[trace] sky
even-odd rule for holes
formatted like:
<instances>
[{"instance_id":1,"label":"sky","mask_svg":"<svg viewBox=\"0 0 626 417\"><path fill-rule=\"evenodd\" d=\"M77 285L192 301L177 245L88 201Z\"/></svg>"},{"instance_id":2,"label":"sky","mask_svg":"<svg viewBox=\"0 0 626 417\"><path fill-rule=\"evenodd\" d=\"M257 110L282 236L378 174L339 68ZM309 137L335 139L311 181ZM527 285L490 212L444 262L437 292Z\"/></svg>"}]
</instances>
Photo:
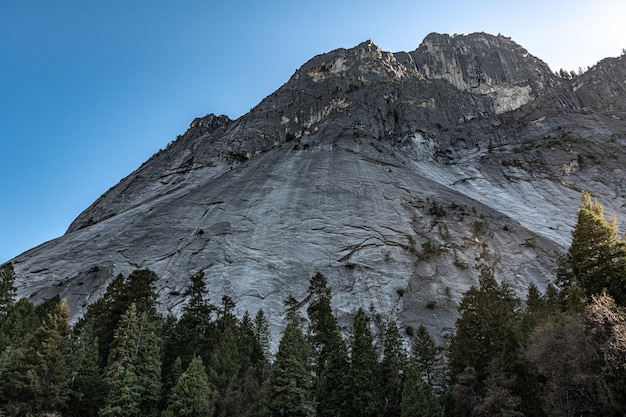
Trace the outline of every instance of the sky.
<instances>
[{"instance_id":1,"label":"sky","mask_svg":"<svg viewBox=\"0 0 626 417\"><path fill-rule=\"evenodd\" d=\"M41 243L63 235L72 221L96 199L187 129L192 120L210 113L225 114L234 119L240 117L287 81L297 68L316 55L338 48L349 48L369 39L388 52L416 50L425 36L431 32L464 34L483 32L508 36L555 70L586 68L606 57L617 57L626 46L626 2L622 0L429 1L415 0L308 0L221 1L179 0L64 0L58 3L47 0L0 0L0 264Z\"/></svg>"}]
</instances>

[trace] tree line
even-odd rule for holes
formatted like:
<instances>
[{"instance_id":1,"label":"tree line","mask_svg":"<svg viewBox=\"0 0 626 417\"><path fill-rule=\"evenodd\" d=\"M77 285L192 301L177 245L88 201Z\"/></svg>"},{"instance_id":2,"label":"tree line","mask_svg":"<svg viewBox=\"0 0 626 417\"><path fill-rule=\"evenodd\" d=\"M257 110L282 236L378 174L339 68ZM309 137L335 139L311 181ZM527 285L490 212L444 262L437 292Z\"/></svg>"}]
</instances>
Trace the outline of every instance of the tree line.
<instances>
[{"instance_id":1,"label":"tree line","mask_svg":"<svg viewBox=\"0 0 626 417\"><path fill-rule=\"evenodd\" d=\"M35 305L23 298L16 301L12 264L0 266L0 416L154 416L249 416L270 417L325 416L386 417L439 416L625 416L626 409L626 242L618 236L617 218L606 219L602 205L583 192L570 249L559 258L555 282L542 292L532 284L522 300L503 279L497 280L491 265L477 265L481 278L462 295L454 333L437 344L424 326L403 329L371 308L354 312L351 328L343 332L332 311L332 292L321 272L311 277L305 299L285 299L284 329L274 356L270 351L269 319L263 311L236 317L234 301L226 295L216 304L211 302L202 271L192 276L184 294L186 302L179 317L159 314L155 286L159 276L146 268L112 280L103 296L88 307L84 316L70 327L67 301L56 297Z\"/></svg>"}]
</instances>

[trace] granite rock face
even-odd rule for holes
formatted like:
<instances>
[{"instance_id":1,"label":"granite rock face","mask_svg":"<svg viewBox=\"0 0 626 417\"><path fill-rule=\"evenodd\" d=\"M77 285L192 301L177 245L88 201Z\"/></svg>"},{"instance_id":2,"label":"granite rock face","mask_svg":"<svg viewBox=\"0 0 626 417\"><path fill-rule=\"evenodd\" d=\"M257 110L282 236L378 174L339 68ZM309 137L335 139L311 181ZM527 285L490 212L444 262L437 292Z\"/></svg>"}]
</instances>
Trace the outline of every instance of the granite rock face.
<instances>
[{"instance_id":1,"label":"granite rock face","mask_svg":"<svg viewBox=\"0 0 626 417\"><path fill-rule=\"evenodd\" d=\"M115 275L146 267L160 274L159 290L163 311L179 312L185 300L181 296L192 274L203 270L213 302L229 294L241 312L263 308L272 320L275 341L279 336L284 300L289 294L303 299L311 276L319 271L325 274L332 289L335 312L345 325L356 308L373 306L384 316L397 318L404 326L426 325L439 336L453 328L461 293L478 280L477 264L489 265L523 295L531 281L541 288L553 279L555 252L568 247L581 190L588 190L604 204L607 211L626 221L626 57L607 59L572 81L557 77L545 64L508 38L480 33L463 36L430 34L414 52L389 53L369 41L350 49L340 49L314 57L293 74L284 85L239 119L211 115L193 120L188 131L99 198L73 222L65 235L28 251L14 259L19 294L37 301L58 294L68 298L74 319L103 292Z\"/></svg>"}]
</instances>

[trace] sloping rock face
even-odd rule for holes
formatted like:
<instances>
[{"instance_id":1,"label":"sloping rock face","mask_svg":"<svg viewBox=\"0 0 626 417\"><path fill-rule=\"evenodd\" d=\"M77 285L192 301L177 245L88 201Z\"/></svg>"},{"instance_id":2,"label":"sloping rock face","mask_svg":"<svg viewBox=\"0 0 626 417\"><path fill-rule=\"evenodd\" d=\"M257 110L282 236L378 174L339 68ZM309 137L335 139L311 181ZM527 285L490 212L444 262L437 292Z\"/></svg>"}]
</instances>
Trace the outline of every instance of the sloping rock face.
<instances>
[{"instance_id":1,"label":"sloping rock face","mask_svg":"<svg viewBox=\"0 0 626 417\"><path fill-rule=\"evenodd\" d=\"M507 280L522 296L531 282L542 288L553 279L555 252L568 247L581 190L588 190L623 221L626 201L626 58L607 59L573 81L559 78L541 61L508 38L480 33L464 36L430 34L414 52L388 53L370 42L316 56L296 71L287 83L238 120L211 115L193 121L188 131L97 200L74 221L65 235L14 258L20 295L39 300L59 294L68 298L75 319L102 293L114 275L148 267L161 276L158 286L163 309L177 314L185 301L181 296L192 274L203 270L212 298L216 303L224 293L232 297L240 311L264 309L272 321L275 341L279 338L286 296L304 298L310 277L320 270L328 279L336 313L344 325L357 308L374 306L383 316L396 318L407 327L423 323L439 336L453 328L461 293L477 281L479 264L491 265L498 279Z\"/></svg>"}]
</instances>

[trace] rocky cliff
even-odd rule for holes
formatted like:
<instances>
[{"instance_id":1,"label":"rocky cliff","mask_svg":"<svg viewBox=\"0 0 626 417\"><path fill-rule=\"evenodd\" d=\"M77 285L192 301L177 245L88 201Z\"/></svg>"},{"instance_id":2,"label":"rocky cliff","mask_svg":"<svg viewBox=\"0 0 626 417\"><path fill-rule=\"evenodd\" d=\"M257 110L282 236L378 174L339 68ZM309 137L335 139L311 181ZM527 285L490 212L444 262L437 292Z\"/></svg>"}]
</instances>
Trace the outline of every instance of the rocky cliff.
<instances>
[{"instance_id":1,"label":"rocky cliff","mask_svg":"<svg viewBox=\"0 0 626 417\"><path fill-rule=\"evenodd\" d=\"M573 80L559 78L543 63L507 37L478 33L465 36L430 34L414 52L389 53L369 41L350 49L340 49L314 57L295 72L284 85L239 119L211 115L193 120L188 131L99 198L74 221L65 235L14 258L20 295L39 300L58 294L68 298L75 318L100 295L115 275L146 267L160 274L159 291L163 309L177 313L184 302L182 294L192 274L203 270L213 299L216 303L223 293L231 296L241 312L264 308L274 320L276 338L286 296L304 297L310 276L319 271L326 275L333 292L334 309L344 324L357 307L373 306L384 315L398 318L405 326L427 325L438 335L453 326L459 297L477 278L477 263L493 266L497 278L509 281L522 295L531 281L543 288L553 277L555 252L568 246L581 190L588 190L602 201L608 211L626 221L626 57L607 59Z\"/></svg>"}]
</instances>

